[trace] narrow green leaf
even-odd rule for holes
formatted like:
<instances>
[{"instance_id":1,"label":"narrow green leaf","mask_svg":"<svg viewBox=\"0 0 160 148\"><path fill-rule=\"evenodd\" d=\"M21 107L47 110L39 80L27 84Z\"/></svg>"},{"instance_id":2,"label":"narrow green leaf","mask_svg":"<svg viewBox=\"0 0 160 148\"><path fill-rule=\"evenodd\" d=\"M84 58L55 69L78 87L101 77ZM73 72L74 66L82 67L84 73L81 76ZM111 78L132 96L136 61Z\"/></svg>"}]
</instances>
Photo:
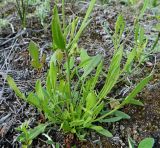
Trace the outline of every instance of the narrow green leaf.
<instances>
[{"instance_id":1,"label":"narrow green leaf","mask_svg":"<svg viewBox=\"0 0 160 148\"><path fill-rule=\"evenodd\" d=\"M26 99L25 96L20 90L17 86L16 83L15 83L13 78L9 76L7 76L7 80L10 87L13 89L17 96L23 99Z\"/></svg>"},{"instance_id":2,"label":"narrow green leaf","mask_svg":"<svg viewBox=\"0 0 160 148\"><path fill-rule=\"evenodd\" d=\"M133 99L132 98L129 102L129 104L139 105L140 106L144 106L144 105L141 101Z\"/></svg>"},{"instance_id":3,"label":"narrow green leaf","mask_svg":"<svg viewBox=\"0 0 160 148\"><path fill-rule=\"evenodd\" d=\"M31 41L28 48L30 54L32 58L32 66L35 68L41 68L42 66L42 65L39 60L39 48L37 44L35 42Z\"/></svg>"},{"instance_id":4,"label":"narrow green leaf","mask_svg":"<svg viewBox=\"0 0 160 148\"><path fill-rule=\"evenodd\" d=\"M53 62L50 63L49 75L50 83L53 90L55 90L56 86L57 76L57 69Z\"/></svg>"},{"instance_id":5,"label":"narrow green leaf","mask_svg":"<svg viewBox=\"0 0 160 148\"><path fill-rule=\"evenodd\" d=\"M125 22L123 16L121 15L119 15L116 22L115 27L115 32L112 39L114 44L115 50L117 50L120 45L121 38L124 31L125 26Z\"/></svg>"},{"instance_id":6,"label":"narrow green leaf","mask_svg":"<svg viewBox=\"0 0 160 148\"><path fill-rule=\"evenodd\" d=\"M124 119L130 119L130 116L127 114L121 111L118 111L118 110L114 112L114 115L118 117L120 117Z\"/></svg>"},{"instance_id":7,"label":"narrow green leaf","mask_svg":"<svg viewBox=\"0 0 160 148\"><path fill-rule=\"evenodd\" d=\"M107 137L112 137L113 136L109 131L105 129L100 126L97 126L93 125L89 127L89 128L94 130L99 133Z\"/></svg>"},{"instance_id":8,"label":"narrow green leaf","mask_svg":"<svg viewBox=\"0 0 160 148\"><path fill-rule=\"evenodd\" d=\"M126 72L130 72L131 67L131 63L132 64L134 59L136 55L136 49L133 49L129 54L127 58L126 64L125 65L122 71L123 73L123 71Z\"/></svg>"},{"instance_id":9,"label":"narrow green leaf","mask_svg":"<svg viewBox=\"0 0 160 148\"><path fill-rule=\"evenodd\" d=\"M78 31L73 40L71 43L71 45L78 41L80 37L80 36L87 25L89 24L90 20L88 22L88 19L94 7L94 5L96 2L96 0L91 0L91 2L90 3L87 11L84 19L81 26L80 27L79 31Z\"/></svg>"},{"instance_id":10,"label":"narrow green leaf","mask_svg":"<svg viewBox=\"0 0 160 148\"><path fill-rule=\"evenodd\" d=\"M116 122L122 119L121 117L111 117L113 118L103 119L98 122L102 123L105 123Z\"/></svg>"},{"instance_id":11,"label":"narrow green leaf","mask_svg":"<svg viewBox=\"0 0 160 148\"><path fill-rule=\"evenodd\" d=\"M115 26L115 33L118 34L120 35L117 37L121 37L125 27L125 22L123 16L120 14L117 19Z\"/></svg>"},{"instance_id":12,"label":"narrow green leaf","mask_svg":"<svg viewBox=\"0 0 160 148\"><path fill-rule=\"evenodd\" d=\"M41 124L39 125L34 128L27 131L28 133L28 137L29 135L28 140L32 140L38 136L39 134L43 133L45 129L47 126L47 124ZM23 133L16 139L19 140L23 143L23 142L27 142L25 141L26 139L25 134Z\"/></svg>"},{"instance_id":13,"label":"narrow green leaf","mask_svg":"<svg viewBox=\"0 0 160 148\"><path fill-rule=\"evenodd\" d=\"M86 99L86 109L89 110L93 107L94 107L95 103L96 105L97 99L97 98L95 94L93 93L95 92L90 92L92 93L89 93Z\"/></svg>"},{"instance_id":14,"label":"narrow green leaf","mask_svg":"<svg viewBox=\"0 0 160 148\"><path fill-rule=\"evenodd\" d=\"M98 79L103 67L103 62L101 61L96 70L96 73L94 78L93 79L90 90L93 90L95 87L98 80Z\"/></svg>"},{"instance_id":15,"label":"narrow green leaf","mask_svg":"<svg viewBox=\"0 0 160 148\"><path fill-rule=\"evenodd\" d=\"M140 12L139 19L142 18L145 12L146 11L149 4L149 0L144 0L143 8L142 8Z\"/></svg>"},{"instance_id":16,"label":"narrow green leaf","mask_svg":"<svg viewBox=\"0 0 160 148\"><path fill-rule=\"evenodd\" d=\"M75 33L76 29L75 31L76 27L76 26L78 22L79 18L77 18L73 20L71 24L71 29L70 38L70 42L74 37Z\"/></svg>"},{"instance_id":17,"label":"narrow green leaf","mask_svg":"<svg viewBox=\"0 0 160 148\"><path fill-rule=\"evenodd\" d=\"M152 77L151 75L147 77L142 80L135 88L126 98L123 102L114 109L98 118L93 121L99 121L112 114L116 111L122 107L126 104L130 103L131 100L140 92L149 81Z\"/></svg>"},{"instance_id":18,"label":"narrow green leaf","mask_svg":"<svg viewBox=\"0 0 160 148\"><path fill-rule=\"evenodd\" d=\"M134 29L134 38L136 45L138 42L139 30L140 26L139 23L136 23Z\"/></svg>"},{"instance_id":19,"label":"narrow green leaf","mask_svg":"<svg viewBox=\"0 0 160 148\"><path fill-rule=\"evenodd\" d=\"M139 148L153 148L154 143L154 139L152 138L145 138L145 139L141 141L138 147Z\"/></svg>"},{"instance_id":20,"label":"narrow green leaf","mask_svg":"<svg viewBox=\"0 0 160 148\"><path fill-rule=\"evenodd\" d=\"M100 63L102 56L100 55L99 55L92 57L92 58L89 62L84 68L84 72L82 76L81 75L81 79L85 78L86 76L90 74L93 70L93 68L94 70L96 66Z\"/></svg>"},{"instance_id":21,"label":"narrow green leaf","mask_svg":"<svg viewBox=\"0 0 160 148\"><path fill-rule=\"evenodd\" d=\"M61 27L58 13L57 6L55 6L53 12L54 10L54 16L53 14L52 22L51 26L52 32L53 46L54 44L58 47L57 48L64 50L66 49L66 44L62 31Z\"/></svg>"},{"instance_id":22,"label":"narrow green leaf","mask_svg":"<svg viewBox=\"0 0 160 148\"><path fill-rule=\"evenodd\" d=\"M35 138L40 134L44 132L47 126L47 124L41 124L37 126L33 129L29 131L29 139L34 139Z\"/></svg>"},{"instance_id":23,"label":"narrow green leaf","mask_svg":"<svg viewBox=\"0 0 160 148\"><path fill-rule=\"evenodd\" d=\"M108 119L103 119L99 121L101 122L114 122L118 121L122 119L130 119L130 116L125 113L121 111L117 111L119 110L116 111L112 114L116 116L117 117L113 117Z\"/></svg>"},{"instance_id":24,"label":"narrow green leaf","mask_svg":"<svg viewBox=\"0 0 160 148\"><path fill-rule=\"evenodd\" d=\"M40 102L38 101L40 101L38 97L33 93L32 92L28 95L27 99L28 100L26 101L32 105L36 106L37 108L41 109L40 106Z\"/></svg>"},{"instance_id":25,"label":"narrow green leaf","mask_svg":"<svg viewBox=\"0 0 160 148\"><path fill-rule=\"evenodd\" d=\"M83 49L81 49L80 52L80 59L81 63L82 63L87 60L91 58L92 57L88 56L87 51Z\"/></svg>"},{"instance_id":26,"label":"narrow green leaf","mask_svg":"<svg viewBox=\"0 0 160 148\"><path fill-rule=\"evenodd\" d=\"M133 141L133 139L129 137L128 136L128 140L129 148L134 148L135 141Z\"/></svg>"},{"instance_id":27,"label":"narrow green leaf","mask_svg":"<svg viewBox=\"0 0 160 148\"><path fill-rule=\"evenodd\" d=\"M31 56L33 60L38 61L39 59L39 50L38 46L35 42L31 41L29 44L29 45L28 49Z\"/></svg>"},{"instance_id":28,"label":"narrow green leaf","mask_svg":"<svg viewBox=\"0 0 160 148\"><path fill-rule=\"evenodd\" d=\"M123 52L122 47L117 51L116 51L111 61L110 67L109 69L105 83L102 89L99 94L99 98L101 99L105 97L111 90L116 83L119 77L120 73L120 64Z\"/></svg>"},{"instance_id":29,"label":"narrow green leaf","mask_svg":"<svg viewBox=\"0 0 160 148\"><path fill-rule=\"evenodd\" d=\"M36 93L38 97L40 100L41 101L43 102L44 100L44 96L41 84L41 81L39 80L36 81L36 86L35 87Z\"/></svg>"},{"instance_id":30,"label":"narrow green leaf","mask_svg":"<svg viewBox=\"0 0 160 148\"><path fill-rule=\"evenodd\" d=\"M101 102L98 106L97 105L93 111L94 118L95 117L97 117L97 114L98 116L104 107L104 102Z\"/></svg>"},{"instance_id":31,"label":"narrow green leaf","mask_svg":"<svg viewBox=\"0 0 160 148\"><path fill-rule=\"evenodd\" d=\"M136 97L137 94L144 88L147 83L151 80L152 76L151 75L147 77L142 80L134 89L126 98L122 103L122 105L128 103L130 103L131 100Z\"/></svg>"},{"instance_id":32,"label":"narrow green leaf","mask_svg":"<svg viewBox=\"0 0 160 148\"><path fill-rule=\"evenodd\" d=\"M93 120L94 119L90 116L87 116L89 117L85 119L83 125L83 127L87 128L90 127Z\"/></svg>"},{"instance_id":33,"label":"narrow green leaf","mask_svg":"<svg viewBox=\"0 0 160 148\"><path fill-rule=\"evenodd\" d=\"M47 73L46 84L46 89L49 94L52 95L52 86L51 85L49 72Z\"/></svg>"},{"instance_id":34,"label":"narrow green leaf","mask_svg":"<svg viewBox=\"0 0 160 148\"><path fill-rule=\"evenodd\" d=\"M84 122L84 120L81 120L77 119L71 122L70 123L71 128L72 127L77 126L82 126Z\"/></svg>"}]
</instances>

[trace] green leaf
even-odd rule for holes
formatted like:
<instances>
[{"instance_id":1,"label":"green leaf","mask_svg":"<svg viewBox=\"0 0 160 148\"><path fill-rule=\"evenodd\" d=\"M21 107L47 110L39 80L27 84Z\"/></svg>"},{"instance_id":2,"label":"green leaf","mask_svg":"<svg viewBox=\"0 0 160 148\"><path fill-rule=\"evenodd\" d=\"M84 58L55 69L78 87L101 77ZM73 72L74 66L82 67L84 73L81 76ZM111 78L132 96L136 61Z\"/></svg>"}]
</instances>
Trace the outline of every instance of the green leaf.
<instances>
[{"instance_id":1,"label":"green leaf","mask_svg":"<svg viewBox=\"0 0 160 148\"><path fill-rule=\"evenodd\" d=\"M42 65L39 60L39 48L37 44L35 42L31 41L28 48L30 54L32 58L32 62L31 63L34 68L41 68L42 66Z\"/></svg>"},{"instance_id":2,"label":"green leaf","mask_svg":"<svg viewBox=\"0 0 160 148\"><path fill-rule=\"evenodd\" d=\"M89 128L94 130L99 133L107 137L113 137L113 136L109 131L105 129L100 126L97 126L93 125L89 127Z\"/></svg>"},{"instance_id":3,"label":"green leaf","mask_svg":"<svg viewBox=\"0 0 160 148\"><path fill-rule=\"evenodd\" d=\"M151 75L147 77L142 80L135 88L125 99L123 102L114 109L98 118L98 119L93 120L95 121L99 121L112 114L120 108L124 106L125 104L129 104L132 99L140 92L149 81L152 77Z\"/></svg>"},{"instance_id":4,"label":"green leaf","mask_svg":"<svg viewBox=\"0 0 160 148\"><path fill-rule=\"evenodd\" d=\"M102 56L100 55L99 55L92 57L92 58L84 68L84 72L82 76L81 75L81 79L85 78L86 76L90 74L93 70L93 68L94 70L96 66L100 63Z\"/></svg>"},{"instance_id":5,"label":"green leaf","mask_svg":"<svg viewBox=\"0 0 160 148\"><path fill-rule=\"evenodd\" d=\"M86 50L82 49L80 51L80 59L82 64L83 62L90 59L92 57L88 56L88 55Z\"/></svg>"},{"instance_id":6,"label":"green leaf","mask_svg":"<svg viewBox=\"0 0 160 148\"><path fill-rule=\"evenodd\" d=\"M77 24L79 20L78 16L77 18L72 21L71 26L70 40L71 41L74 37Z\"/></svg>"},{"instance_id":7,"label":"green leaf","mask_svg":"<svg viewBox=\"0 0 160 148\"><path fill-rule=\"evenodd\" d=\"M154 144L154 139L152 138L145 138L145 139L141 141L138 147L139 148L152 148Z\"/></svg>"},{"instance_id":8,"label":"green leaf","mask_svg":"<svg viewBox=\"0 0 160 148\"><path fill-rule=\"evenodd\" d=\"M17 86L13 78L9 76L7 76L7 80L10 87L13 89L17 96L23 99L26 99L25 96L20 90Z\"/></svg>"},{"instance_id":9,"label":"green leaf","mask_svg":"<svg viewBox=\"0 0 160 148\"><path fill-rule=\"evenodd\" d=\"M132 63L136 55L136 49L133 49L128 55L126 63L123 69L124 72L130 72L131 66Z\"/></svg>"},{"instance_id":10,"label":"green leaf","mask_svg":"<svg viewBox=\"0 0 160 148\"><path fill-rule=\"evenodd\" d=\"M141 9L140 14L138 19L142 18L149 4L149 0L144 0L143 8Z\"/></svg>"},{"instance_id":11,"label":"green leaf","mask_svg":"<svg viewBox=\"0 0 160 148\"><path fill-rule=\"evenodd\" d=\"M56 87L57 77L57 68L52 61L50 64L49 75L49 79L51 86L51 87L54 91Z\"/></svg>"},{"instance_id":12,"label":"green leaf","mask_svg":"<svg viewBox=\"0 0 160 148\"><path fill-rule=\"evenodd\" d=\"M133 141L133 139L129 137L128 136L128 140L129 148L134 148L135 141Z\"/></svg>"},{"instance_id":13,"label":"green leaf","mask_svg":"<svg viewBox=\"0 0 160 148\"><path fill-rule=\"evenodd\" d=\"M125 22L123 16L121 15L119 15L116 22L115 27L115 32L112 39L114 44L115 50L117 50L120 45L121 38L124 31L125 26Z\"/></svg>"},{"instance_id":14,"label":"green leaf","mask_svg":"<svg viewBox=\"0 0 160 148\"><path fill-rule=\"evenodd\" d=\"M58 143L56 143L55 146L55 148L60 148L60 144Z\"/></svg>"},{"instance_id":15,"label":"green leaf","mask_svg":"<svg viewBox=\"0 0 160 148\"><path fill-rule=\"evenodd\" d=\"M97 105L93 111L93 114L96 118L97 116L97 115L101 112L104 107L104 102L101 102L98 106Z\"/></svg>"},{"instance_id":16,"label":"green leaf","mask_svg":"<svg viewBox=\"0 0 160 148\"><path fill-rule=\"evenodd\" d=\"M135 98L138 93L144 88L147 83L151 80L152 76L151 75L147 77L142 80L134 89L126 98L122 103L122 105L128 103L126 104L130 103L130 100L131 102L133 98Z\"/></svg>"},{"instance_id":17,"label":"green leaf","mask_svg":"<svg viewBox=\"0 0 160 148\"><path fill-rule=\"evenodd\" d=\"M90 90L93 90L95 87L98 80L98 79L103 67L103 62L101 61L96 70L96 73L94 78L93 79Z\"/></svg>"},{"instance_id":18,"label":"green leaf","mask_svg":"<svg viewBox=\"0 0 160 148\"><path fill-rule=\"evenodd\" d=\"M31 41L29 44L29 45L28 49L30 54L33 59L33 60L38 61L39 59L39 50L38 46L35 42Z\"/></svg>"},{"instance_id":19,"label":"green leaf","mask_svg":"<svg viewBox=\"0 0 160 148\"><path fill-rule=\"evenodd\" d=\"M132 99L128 102L131 104L142 106L144 106L144 105L141 101L133 99Z\"/></svg>"},{"instance_id":20,"label":"green leaf","mask_svg":"<svg viewBox=\"0 0 160 148\"><path fill-rule=\"evenodd\" d=\"M33 93L32 92L28 95L27 100L27 102L35 106L40 109L41 109L40 106L40 102L38 101L40 101L38 97Z\"/></svg>"},{"instance_id":21,"label":"green leaf","mask_svg":"<svg viewBox=\"0 0 160 148\"><path fill-rule=\"evenodd\" d=\"M90 127L91 124L93 120L92 116L87 116L88 115L90 114L86 114L87 113L87 111L85 114L84 117L85 115L88 117L84 120L83 127L87 128Z\"/></svg>"},{"instance_id":22,"label":"green leaf","mask_svg":"<svg viewBox=\"0 0 160 148\"><path fill-rule=\"evenodd\" d=\"M74 67L75 59L74 57L70 57L70 70ZM67 71L67 62L64 63L64 67Z\"/></svg>"},{"instance_id":23,"label":"green leaf","mask_svg":"<svg viewBox=\"0 0 160 148\"><path fill-rule=\"evenodd\" d=\"M84 121L85 120L81 120L78 119L74 120L71 122L70 123L70 127L79 126L83 125Z\"/></svg>"},{"instance_id":24,"label":"green leaf","mask_svg":"<svg viewBox=\"0 0 160 148\"><path fill-rule=\"evenodd\" d=\"M52 22L51 26L52 32L53 46L54 44L58 47L57 48L64 50L66 49L66 44L62 31L61 27L58 13L57 6L55 6L53 12L54 10L54 16L53 14Z\"/></svg>"},{"instance_id":25,"label":"green leaf","mask_svg":"<svg viewBox=\"0 0 160 148\"><path fill-rule=\"evenodd\" d=\"M138 42L139 30L140 26L139 23L136 23L134 29L134 38L136 45Z\"/></svg>"},{"instance_id":26,"label":"green leaf","mask_svg":"<svg viewBox=\"0 0 160 148\"><path fill-rule=\"evenodd\" d=\"M123 16L120 14L117 19L115 26L115 33L120 35L118 36L121 37L125 27L125 22Z\"/></svg>"},{"instance_id":27,"label":"green leaf","mask_svg":"<svg viewBox=\"0 0 160 148\"><path fill-rule=\"evenodd\" d=\"M37 137L37 136L45 131L45 128L49 125L45 124L41 124L37 126L33 129L29 130L29 139L33 139Z\"/></svg>"},{"instance_id":28,"label":"green leaf","mask_svg":"<svg viewBox=\"0 0 160 148\"><path fill-rule=\"evenodd\" d=\"M70 69L72 69L74 67L75 63L75 59L76 58L72 57L70 59Z\"/></svg>"},{"instance_id":29,"label":"green leaf","mask_svg":"<svg viewBox=\"0 0 160 148\"><path fill-rule=\"evenodd\" d=\"M116 83L119 77L120 73L120 64L123 52L122 47L117 51L116 51L111 61L110 67L109 69L105 83L102 89L99 94L99 98L101 99L105 97L106 97L106 96L111 90Z\"/></svg>"},{"instance_id":30,"label":"green leaf","mask_svg":"<svg viewBox=\"0 0 160 148\"><path fill-rule=\"evenodd\" d=\"M116 122L122 119L122 117L111 117L113 118L103 119L98 122L103 123Z\"/></svg>"},{"instance_id":31,"label":"green leaf","mask_svg":"<svg viewBox=\"0 0 160 148\"><path fill-rule=\"evenodd\" d=\"M121 111L117 111L119 110L116 111L112 114L116 116L117 117L113 117L108 119L103 119L99 121L101 122L116 122L122 119L130 119L130 116L125 113Z\"/></svg>"},{"instance_id":32,"label":"green leaf","mask_svg":"<svg viewBox=\"0 0 160 148\"><path fill-rule=\"evenodd\" d=\"M114 115L118 117L121 117L123 119L130 119L130 116L127 114L121 111L118 111L118 110L114 112Z\"/></svg>"},{"instance_id":33,"label":"green leaf","mask_svg":"<svg viewBox=\"0 0 160 148\"><path fill-rule=\"evenodd\" d=\"M47 126L47 124L41 124L39 125L34 128L27 131L29 136L27 140L32 140L38 136L39 134L43 133L45 129ZM25 142L26 138L24 133L23 133L19 136L18 136L17 140L19 141L19 139L22 143Z\"/></svg>"},{"instance_id":34,"label":"green leaf","mask_svg":"<svg viewBox=\"0 0 160 148\"><path fill-rule=\"evenodd\" d=\"M94 107L97 101L97 98L95 94L93 93L95 92L90 92L92 93L89 93L86 99L86 109L89 110Z\"/></svg>"},{"instance_id":35,"label":"green leaf","mask_svg":"<svg viewBox=\"0 0 160 148\"><path fill-rule=\"evenodd\" d=\"M79 39L82 33L85 28L89 23L91 21L88 21L88 19L94 7L94 5L96 2L96 0L91 0L91 2L90 3L87 11L84 19L81 26L80 27L80 28L74 38L72 42L71 41L71 45L77 42L78 42Z\"/></svg>"},{"instance_id":36,"label":"green leaf","mask_svg":"<svg viewBox=\"0 0 160 148\"><path fill-rule=\"evenodd\" d=\"M44 100L44 96L41 84L41 82L42 81L38 80L36 82L35 90L36 88L36 93L41 102L45 101Z\"/></svg>"}]
</instances>

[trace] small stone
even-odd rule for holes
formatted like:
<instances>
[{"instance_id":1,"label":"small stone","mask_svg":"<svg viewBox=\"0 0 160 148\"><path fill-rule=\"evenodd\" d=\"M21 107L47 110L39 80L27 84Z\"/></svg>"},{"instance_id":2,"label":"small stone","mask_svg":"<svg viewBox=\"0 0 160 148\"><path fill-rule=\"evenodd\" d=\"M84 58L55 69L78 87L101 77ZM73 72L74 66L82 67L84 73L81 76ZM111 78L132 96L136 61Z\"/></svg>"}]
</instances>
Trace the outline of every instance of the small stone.
<instances>
[{"instance_id":1,"label":"small stone","mask_svg":"<svg viewBox=\"0 0 160 148\"><path fill-rule=\"evenodd\" d=\"M153 67L153 63L149 62L146 62L146 66L149 67Z\"/></svg>"},{"instance_id":2,"label":"small stone","mask_svg":"<svg viewBox=\"0 0 160 148\"><path fill-rule=\"evenodd\" d=\"M125 128L123 125L120 125L120 129L122 132Z\"/></svg>"}]
</instances>

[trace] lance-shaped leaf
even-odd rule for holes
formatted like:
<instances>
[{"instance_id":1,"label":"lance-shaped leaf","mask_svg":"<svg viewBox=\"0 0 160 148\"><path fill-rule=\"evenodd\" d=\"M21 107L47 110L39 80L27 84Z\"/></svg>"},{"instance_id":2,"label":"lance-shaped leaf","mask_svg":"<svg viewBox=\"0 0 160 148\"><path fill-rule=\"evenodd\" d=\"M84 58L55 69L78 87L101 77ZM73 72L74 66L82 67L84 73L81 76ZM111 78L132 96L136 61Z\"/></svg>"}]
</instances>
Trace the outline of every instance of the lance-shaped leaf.
<instances>
[{"instance_id":1,"label":"lance-shaped leaf","mask_svg":"<svg viewBox=\"0 0 160 148\"><path fill-rule=\"evenodd\" d=\"M60 23L60 21L58 13L57 6L55 6L53 12L54 10L54 16L53 14L52 22L51 26L52 32L53 45L55 44L57 48L64 50L65 50L66 46L66 44L62 31Z\"/></svg>"},{"instance_id":2,"label":"lance-shaped leaf","mask_svg":"<svg viewBox=\"0 0 160 148\"><path fill-rule=\"evenodd\" d=\"M99 98L101 99L105 97L111 90L116 83L119 77L120 73L120 64L123 52L122 48L120 48L114 55L111 62L109 70L107 76L106 81L102 89L99 94Z\"/></svg>"},{"instance_id":3,"label":"lance-shaped leaf","mask_svg":"<svg viewBox=\"0 0 160 148\"><path fill-rule=\"evenodd\" d=\"M7 80L10 87L13 89L17 96L23 99L26 99L25 96L20 90L17 86L15 82L12 77L8 76L7 75Z\"/></svg>"},{"instance_id":4,"label":"lance-shaped leaf","mask_svg":"<svg viewBox=\"0 0 160 148\"><path fill-rule=\"evenodd\" d=\"M142 80L134 89L125 99L122 103L121 105L131 103L133 103L133 100L140 91L145 87L147 83L151 80L152 76L151 75L147 77Z\"/></svg>"},{"instance_id":5,"label":"lance-shaped leaf","mask_svg":"<svg viewBox=\"0 0 160 148\"><path fill-rule=\"evenodd\" d=\"M39 125L34 128L27 131L28 133L28 140L32 140L38 136L40 134L44 132L46 127L47 127L47 124L41 124ZM25 139L26 141L25 133L23 133L19 135L17 139L17 140L23 142L21 143L26 142Z\"/></svg>"},{"instance_id":6,"label":"lance-shaped leaf","mask_svg":"<svg viewBox=\"0 0 160 148\"><path fill-rule=\"evenodd\" d=\"M38 68L37 69L42 67L42 64L39 60L39 50L38 46L35 42L31 41L28 48L30 54L32 58L32 60L31 64L34 68Z\"/></svg>"},{"instance_id":7,"label":"lance-shaped leaf","mask_svg":"<svg viewBox=\"0 0 160 148\"><path fill-rule=\"evenodd\" d=\"M96 67L97 67L100 62L102 58L102 56L101 55L97 55L97 56L92 57L90 61L87 63L85 64L88 64L84 66L84 72L81 78L82 80L84 78L92 72L95 68Z\"/></svg>"},{"instance_id":8,"label":"lance-shaped leaf","mask_svg":"<svg viewBox=\"0 0 160 148\"><path fill-rule=\"evenodd\" d=\"M90 92L86 98L86 109L90 110L93 106L94 108L95 103L96 105L97 100L96 95L95 96L94 92Z\"/></svg>"},{"instance_id":9,"label":"lance-shaped leaf","mask_svg":"<svg viewBox=\"0 0 160 148\"><path fill-rule=\"evenodd\" d=\"M128 55L127 60L122 71L123 72L128 72L128 74L131 70L131 66L133 62L136 55L136 49L134 48Z\"/></svg>"},{"instance_id":10,"label":"lance-shaped leaf","mask_svg":"<svg viewBox=\"0 0 160 148\"><path fill-rule=\"evenodd\" d=\"M100 126L97 126L93 125L89 127L89 128L94 130L99 133L107 137L112 137L113 135L107 130Z\"/></svg>"}]
</instances>

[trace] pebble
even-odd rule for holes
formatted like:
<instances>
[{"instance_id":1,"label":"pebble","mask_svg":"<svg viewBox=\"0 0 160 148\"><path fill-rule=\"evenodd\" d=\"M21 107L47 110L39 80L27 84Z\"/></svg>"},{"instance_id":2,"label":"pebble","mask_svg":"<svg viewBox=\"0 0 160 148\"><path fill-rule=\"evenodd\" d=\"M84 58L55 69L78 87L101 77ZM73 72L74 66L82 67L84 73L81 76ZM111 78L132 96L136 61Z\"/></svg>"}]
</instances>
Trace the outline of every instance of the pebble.
<instances>
[{"instance_id":1,"label":"pebble","mask_svg":"<svg viewBox=\"0 0 160 148\"><path fill-rule=\"evenodd\" d=\"M120 130L124 131L123 130L126 128L122 125L120 125Z\"/></svg>"},{"instance_id":2,"label":"pebble","mask_svg":"<svg viewBox=\"0 0 160 148\"><path fill-rule=\"evenodd\" d=\"M153 67L153 63L149 62L146 62L146 66L149 67Z\"/></svg>"}]
</instances>

